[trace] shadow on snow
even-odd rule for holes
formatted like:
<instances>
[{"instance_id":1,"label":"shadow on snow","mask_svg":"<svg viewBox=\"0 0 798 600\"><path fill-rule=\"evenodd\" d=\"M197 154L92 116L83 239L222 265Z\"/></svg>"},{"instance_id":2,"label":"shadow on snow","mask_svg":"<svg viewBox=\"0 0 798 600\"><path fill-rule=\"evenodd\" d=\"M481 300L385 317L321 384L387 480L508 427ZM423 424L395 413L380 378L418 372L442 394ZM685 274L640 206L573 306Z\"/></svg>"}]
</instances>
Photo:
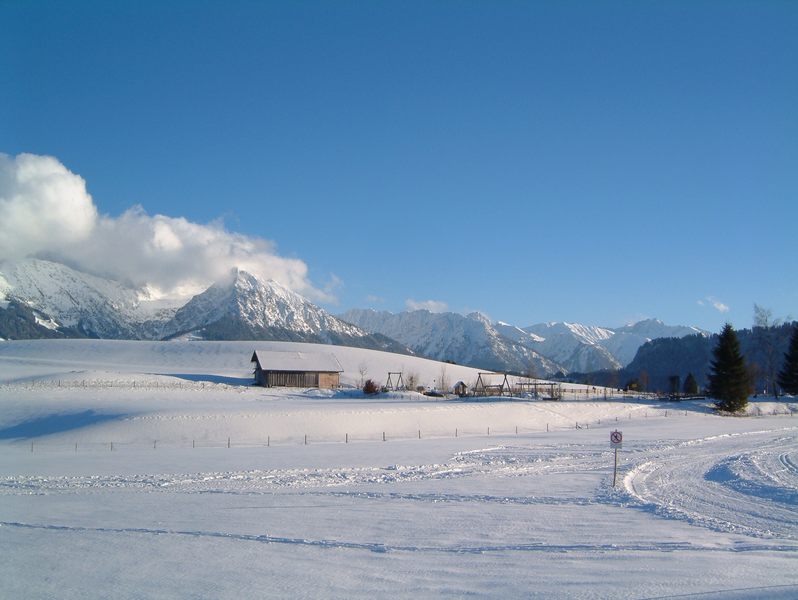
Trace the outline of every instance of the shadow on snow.
<instances>
[{"instance_id":1,"label":"shadow on snow","mask_svg":"<svg viewBox=\"0 0 798 600\"><path fill-rule=\"evenodd\" d=\"M28 420L6 428L0 429L0 440L20 438L28 438L65 432L79 428L125 417L127 414L120 414L98 413L92 410L87 410L77 413L55 414Z\"/></svg>"},{"instance_id":2,"label":"shadow on snow","mask_svg":"<svg viewBox=\"0 0 798 600\"><path fill-rule=\"evenodd\" d=\"M220 384L224 384L232 386L250 386L254 385L254 377L233 377L209 374L195 374L169 373L165 375L189 381L196 382L203 382Z\"/></svg>"}]
</instances>

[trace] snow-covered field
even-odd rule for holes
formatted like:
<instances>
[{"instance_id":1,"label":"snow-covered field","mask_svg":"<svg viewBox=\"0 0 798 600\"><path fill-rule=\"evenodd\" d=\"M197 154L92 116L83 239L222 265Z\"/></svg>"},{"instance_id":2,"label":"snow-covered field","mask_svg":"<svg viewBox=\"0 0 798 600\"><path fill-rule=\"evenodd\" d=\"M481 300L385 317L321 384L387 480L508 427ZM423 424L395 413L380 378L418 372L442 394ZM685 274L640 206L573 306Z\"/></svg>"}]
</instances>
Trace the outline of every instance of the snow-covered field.
<instances>
[{"instance_id":1,"label":"snow-covered field","mask_svg":"<svg viewBox=\"0 0 798 600\"><path fill-rule=\"evenodd\" d=\"M750 418L718 417L703 403L658 403L652 400L526 401L515 399L443 400L402 392L367 399L355 391L267 390L248 386L251 350L273 344L80 341L0 342L0 598L494 597L643 598L798 598L798 417L798 403L761 400L752 405ZM388 370L414 371L424 382L441 377L441 363L356 349L335 349L347 382L356 383L362 370L383 382ZM616 488L608 433L616 428L624 435ZM446 364L446 379L474 380L477 371Z\"/></svg>"}]
</instances>

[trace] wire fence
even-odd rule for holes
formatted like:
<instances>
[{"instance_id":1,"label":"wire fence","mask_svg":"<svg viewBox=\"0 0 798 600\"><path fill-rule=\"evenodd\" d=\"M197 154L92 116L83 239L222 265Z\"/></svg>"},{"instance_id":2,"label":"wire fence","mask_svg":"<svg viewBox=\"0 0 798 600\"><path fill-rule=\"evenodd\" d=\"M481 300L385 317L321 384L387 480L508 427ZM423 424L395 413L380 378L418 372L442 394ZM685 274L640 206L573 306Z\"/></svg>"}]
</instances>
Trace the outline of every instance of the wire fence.
<instances>
[{"instance_id":1,"label":"wire fence","mask_svg":"<svg viewBox=\"0 0 798 600\"><path fill-rule=\"evenodd\" d=\"M0 391L75 389L119 389L152 391L157 390L191 390L238 391L251 390L262 391L266 389L251 383L231 383L202 380L181 379L176 381L168 379L127 379L123 378L103 379L92 378L86 379L59 379L9 381L0 383ZM459 399L481 401L492 399L539 401L606 401L653 400L659 398L657 394L587 386L583 387L555 386L556 393L552 395L546 391L550 386L541 384L539 391L513 390L509 393L459 396L452 394L441 395L433 399L446 400ZM361 397L360 389L355 387L340 387L337 392L344 393L351 392L353 398ZM410 399L418 396L404 389L389 393L395 398L398 393L404 398ZM267 388L272 390L281 389L291 392L304 391L304 388ZM384 393L368 397L379 399Z\"/></svg>"},{"instance_id":2,"label":"wire fence","mask_svg":"<svg viewBox=\"0 0 798 600\"><path fill-rule=\"evenodd\" d=\"M196 390L213 389L240 390L252 387L244 384L239 385L201 380L196 381L188 380L172 381L132 379L60 379L58 380L33 380L8 382L0 383L0 391L55 389L63 388L68 389L84 388L89 389L107 389L111 388L122 389L165 390Z\"/></svg>"},{"instance_id":3,"label":"wire fence","mask_svg":"<svg viewBox=\"0 0 798 600\"><path fill-rule=\"evenodd\" d=\"M393 431L388 430L369 432L330 434L281 434L250 438L229 436L221 439L200 438L158 439L127 441L72 441L68 442L40 440L12 442L5 447L32 453L42 452L75 453L98 452L123 452L127 450L150 449L154 451L168 449L217 449L287 447L307 446L315 444L349 444L416 440L425 441L464 438L508 438L534 435L538 436L558 432L585 432L596 429L621 427L625 423L650 419L664 419L694 416L718 416L709 407L705 410L661 409L652 408L651 410L633 411L623 415L581 421L565 422L561 419L545 423L536 423L532 426L521 425L477 428L473 427L462 428L458 427ZM778 417L795 417L795 412L789 407L776 407L770 410L762 410L742 417L753 418Z\"/></svg>"}]
</instances>

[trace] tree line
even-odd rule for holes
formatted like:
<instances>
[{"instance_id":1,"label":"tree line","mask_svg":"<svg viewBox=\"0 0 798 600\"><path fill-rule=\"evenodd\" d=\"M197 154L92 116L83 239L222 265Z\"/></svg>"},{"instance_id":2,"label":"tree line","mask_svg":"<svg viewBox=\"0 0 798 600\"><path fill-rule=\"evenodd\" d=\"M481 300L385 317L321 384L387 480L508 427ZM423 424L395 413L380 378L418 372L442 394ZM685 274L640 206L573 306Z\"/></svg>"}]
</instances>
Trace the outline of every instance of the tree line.
<instances>
[{"instance_id":1,"label":"tree line","mask_svg":"<svg viewBox=\"0 0 798 600\"><path fill-rule=\"evenodd\" d=\"M729 396L728 387L740 390L733 396L740 400L744 389L745 396L763 394L776 396L780 393L798 394L798 322L785 323L772 319L770 311L755 305L754 327L735 331L728 323L720 333L710 336L695 335L682 338L665 338L653 340L641 346L633 362L624 369L581 374L573 372L568 378L576 382L645 391L692 395L703 392L716 399ZM723 410L735 407L733 403L723 405Z\"/></svg>"}]
</instances>

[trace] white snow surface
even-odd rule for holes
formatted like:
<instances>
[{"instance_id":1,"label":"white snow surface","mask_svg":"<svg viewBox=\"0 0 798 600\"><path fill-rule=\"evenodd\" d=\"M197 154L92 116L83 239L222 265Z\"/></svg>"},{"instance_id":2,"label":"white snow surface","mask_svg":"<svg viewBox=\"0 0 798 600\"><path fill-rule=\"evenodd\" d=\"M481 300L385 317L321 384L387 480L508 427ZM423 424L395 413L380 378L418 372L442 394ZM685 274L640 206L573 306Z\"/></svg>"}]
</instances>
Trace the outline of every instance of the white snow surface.
<instances>
[{"instance_id":1,"label":"white snow surface","mask_svg":"<svg viewBox=\"0 0 798 600\"><path fill-rule=\"evenodd\" d=\"M624 399L548 402L509 398L446 400L399 392L369 398L354 390L263 389L249 386L251 350L266 347L296 351L310 344L247 342L129 342L82 340L0 342L0 598L371 598L388 596L402 598L798 598L798 424L796 399L759 399L742 419L715 415L707 402L671 403ZM351 380L389 370L416 369L420 377L469 378L475 371L416 358L359 349L322 347L336 355ZM624 432L615 488L609 432Z\"/></svg>"}]
</instances>

